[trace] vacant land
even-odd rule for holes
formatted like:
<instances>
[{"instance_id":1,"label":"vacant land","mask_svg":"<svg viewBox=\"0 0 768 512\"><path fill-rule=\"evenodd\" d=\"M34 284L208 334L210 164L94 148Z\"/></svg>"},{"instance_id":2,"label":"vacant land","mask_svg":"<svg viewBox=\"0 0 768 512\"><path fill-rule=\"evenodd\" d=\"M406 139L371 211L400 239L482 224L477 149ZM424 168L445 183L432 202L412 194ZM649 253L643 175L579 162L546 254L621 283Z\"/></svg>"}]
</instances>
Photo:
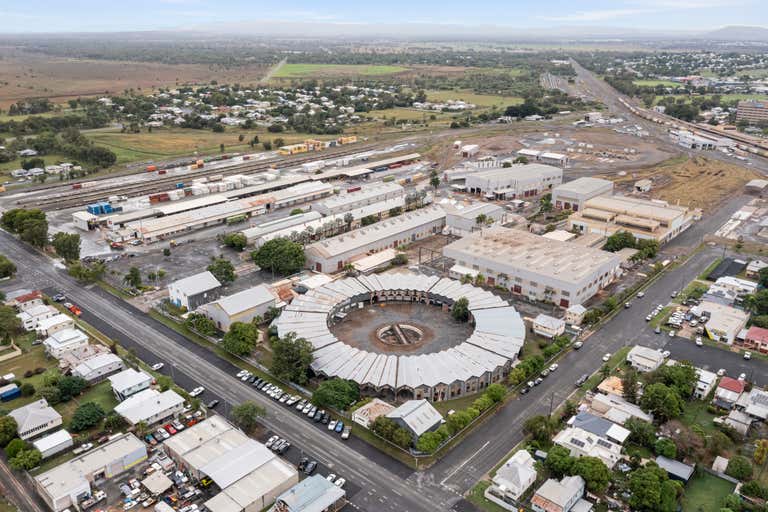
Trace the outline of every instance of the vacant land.
<instances>
[{"instance_id":1,"label":"vacant land","mask_svg":"<svg viewBox=\"0 0 768 512\"><path fill-rule=\"evenodd\" d=\"M720 96L722 102L729 102L739 100L768 100L768 95L762 94L722 94ZM687 102L690 102L692 98L702 96L700 95L676 94L669 95L655 96L654 104L658 104L663 98L670 98L683 99ZM706 96L711 99L712 94Z\"/></svg>"},{"instance_id":2,"label":"vacant land","mask_svg":"<svg viewBox=\"0 0 768 512\"><path fill-rule=\"evenodd\" d=\"M682 86L683 84L678 83L666 80L634 80L633 84L637 86L654 87L661 85L665 87L673 87Z\"/></svg>"},{"instance_id":3,"label":"vacant land","mask_svg":"<svg viewBox=\"0 0 768 512\"><path fill-rule=\"evenodd\" d=\"M694 477L688 484L685 490L685 494L682 501L682 508L683 512L716 512L721 510L722 499L733 491L734 485L727 481L707 473L702 472Z\"/></svg>"},{"instance_id":4,"label":"vacant land","mask_svg":"<svg viewBox=\"0 0 768 512\"><path fill-rule=\"evenodd\" d=\"M467 90L460 89L458 90L432 90L426 91L428 101L433 102L443 102L449 100L460 100L477 105L479 107L493 107L504 108L511 105L522 104L523 98L511 96L505 96L477 94Z\"/></svg>"},{"instance_id":5,"label":"vacant land","mask_svg":"<svg viewBox=\"0 0 768 512\"><path fill-rule=\"evenodd\" d=\"M618 178L615 182L619 187L628 186L638 179L649 178L653 179L652 197L676 204L709 210L717 207L722 201L741 190L748 181L760 177L756 171L737 165L701 157L693 158L676 158L649 169Z\"/></svg>"},{"instance_id":6,"label":"vacant land","mask_svg":"<svg viewBox=\"0 0 768 512\"><path fill-rule=\"evenodd\" d=\"M310 78L325 78L367 76L385 76L407 71L406 67L383 65L364 65L342 64L317 64L285 63L272 76L272 78L279 79Z\"/></svg>"},{"instance_id":7,"label":"vacant land","mask_svg":"<svg viewBox=\"0 0 768 512\"><path fill-rule=\"evenodd\" d=\"M244 66L228 68L201 64L170 65L159 63L57 58L46 55L31 53L12 48L1 48L0 53L0 108L5 109L11 104L29 97L47 97L57 104L73 98L109 94L118 94L129 89L150 91L160 87L173 87L185 84L206 84L215 79L220 83L237 83L248 84L257 82L266 72L268 68L261 65Z\"/></svg>"}]
</instances>

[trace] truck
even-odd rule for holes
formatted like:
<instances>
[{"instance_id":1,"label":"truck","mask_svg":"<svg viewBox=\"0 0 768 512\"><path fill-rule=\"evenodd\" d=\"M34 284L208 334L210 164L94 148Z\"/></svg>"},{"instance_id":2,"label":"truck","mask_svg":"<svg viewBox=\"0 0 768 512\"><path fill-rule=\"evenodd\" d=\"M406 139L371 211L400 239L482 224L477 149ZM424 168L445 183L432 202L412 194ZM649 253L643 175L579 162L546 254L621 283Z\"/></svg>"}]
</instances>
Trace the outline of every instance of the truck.
<instances>
[{"instance_id":1,"label":"truck","mask_svg":"<svg viewBox=\"0 0 768 512\"><path fill-rule=\"evenodd\" d=\"M147 172L152 172L157 171L157 166L155 165L148 165L146 168Z\"/></svg>"}]
</instances>

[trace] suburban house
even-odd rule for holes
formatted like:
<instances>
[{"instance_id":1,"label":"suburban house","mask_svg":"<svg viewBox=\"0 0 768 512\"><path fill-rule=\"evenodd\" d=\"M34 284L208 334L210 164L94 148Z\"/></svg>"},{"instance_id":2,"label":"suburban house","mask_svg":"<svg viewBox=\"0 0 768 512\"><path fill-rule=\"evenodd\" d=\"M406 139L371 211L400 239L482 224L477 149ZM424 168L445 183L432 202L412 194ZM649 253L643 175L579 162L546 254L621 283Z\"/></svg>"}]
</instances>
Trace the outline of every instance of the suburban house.
<instances>
[{"instance_id":1,"label":"suburban house","mask_svg":"<svg viewBox=\"0 0 768 512\"><path fill-rule=\"evenodd\" d=\"M56 308L42 304L39 304L22 311L16 315L20 320L23 328L28 331L36 330L41 321L59 314L59 312Z\"/></svg>"},{"instance_id":2,"label":"suburban house","mask_svg":"<svg viewBox=\"0 0 768 512\"><path fill-rule=\"evenodd\" d=\"M740 410L732 409L724 420L724 423L729 426L742 435L746 436L750 429L754 420L752 416Z\"/></svg>"},{"instance_id":3,"label":"suburban house","mask_svg":"<svg viewBox=\"0 0 768 512\"><path fill-rule=\"evenodd\" d=\"M107 378L111 381L111 386L116 398L120 401L122 401L139 392L149 388L153 380L151 376L142 371L138 371L132 368L128 368L116 374L112 375Z\"/></svg>"},{"instance_id":4,"label":"suburban house","mask_svg":"<svg viewBox=\"0 0 768 512\"><path fill-rule=\"evenodd\" d=\"M394 406L377 398L373 398L372 400L354 411L352 415L352 421L359 424L365 428L369 428L375 419L380 416L385 415L395 410Z\"/></svg>"},{"instance_id":5,"label":"suburban house","mask_svg":"<svg viewBox=\"0 0 768 512\"><path fill-rule=\"evenodd\" d=\"M694 391L694 396L696 399L703 400L708 396L714 387L717 380L717 374L698 368L696 368L697 377L697 382Z\"/></svg>"},{"instance_id":6,"label":"suburban house","mask_svg":"<svg viewBox=\"0 0 768 512\"><path fill-rule=\"evenodd\" d=\"M44 305L43 296L41 291L37 290L30 292L25 292L7 300L6 304L15 307L20 313L36 306Z\"/></svg>"},{"instance_id":7,"label":"suburban house","mask_svg":"<svg viewBox=\"0 0 768 512\"><path fill-rule=\"evenodd\" d=\"M250 322L256 317L263 317L270 308L275 306L277 299L268 286L263 284L228 296L222 297L214 301L201 305L196 311L212 320L220 331L227 332L233 322Z\"/></svg>"},{"instance_id":8,"label":"suburban house","mask_svg":"<svg viewBox=\"0 0 768 512\"><path fill-rule=\"evenodd\" d=\"M559 481L550 478L536 491L531 501L531 506L535 512L589 512L592 508L591 504L582 498L585 490L585 481L579 476L568 476Z\"/></svg>"},{"instance_id":9,"label":"suburban house","mask_svg":"<svg viewBox=\"0 0 768 512\"><path fill-rule=\"evenodd\" d=\"M622 445L630 435L630 431L621 426L601 417L592 414L588 412L579 412L568 420L567 425L581 429L601 437L602 438L617 444Z\"/></svg>"},{"instance_id":10,"label":"suburban house","mask_svg":"<svg viewBox=\"0 0 768 512\"><path fill-rule=\"evenodd\" d=\"M173 417L182 412L184 405L184 398L179 395L173 390L169 390L162 392L152 389L146 389L129 397L115 407L114 411L122 417L131 425L136 425L141 422L147 425L151 425L160 421Z\"/></svg>"},{"instance_id":11,"label":"suburban house","mask_svg":"<svg viewBox=\"0 0 768 512\"><path fill-rule=\"evenodd\" d=\"M55 429L62 425L62 417L56 410L49 406L47 401L44 398L13 410L8 414L17 422L17 432L20 439L25 440L38 436L50 430Z\"/></svg>"},{"instance_id":12,"label":"suburban house","mask_svg":"<svg viewBox=\"0 0 768 512\"><path fill-rule=\"evenodd\" d=\"M619 397L623 397L623 384L621 378L617 376L609 376L602 381L598 386L598 391L610 395L618 396Z\"/></svg>"},{"instance_id":13,"label":"suburban house","mask_svg":"<svg viewBox=\"0 0 768 512\"><path fill-rule=\"evenodd\" d=\"M56 359L60 359L64 353L75 350L81 347L88 345L89 337L80 330L73 328L56 331L43 341L46 353L50 356Z\"/></svg>"},{"instance_id":14,"label":"suburban house","mask_svg":"<svg viewBox=\"0 0 768 512\"><path fill-rule=\"evenodd\" d=\"M661 352L657 350L642 346L636 345L629 352L626 358L626 362L640 372L648 372L656 370L664 362L664 358Z\"/></svg>"},{"instance_id":15,"label":"suburban house","mask_svg":"<svg viewBox=\"0 0 768 512\"><path fill-rule=\"evenodd\" d=\"M614 394L594 393L589 406L591 412L619 425L623 425L628 419L633 418L648 422L653 422L653 416L645 412L638 406L629 402L619 395Z\"/></svg>"},{"instance_id":16,"label":"suburban house","mask_svg":"<svg viewBox=\"0 0 768 512\"><path fill-rule=\"evenodd\" d=\"M762 353L768 353L768 329L759 327L752 325L747 331L743 343L744 348L756 350ZM742 344L737 339L736 344Z\"/></svg>"},{"instance_id":17,"label":"suburban house","mask_svg":"<svg viewBox=\"0 0 768 512\"><path fill-rule=\"evenodd\" d=\"M746 277L754 279L758 279L760 270L764 268L768 267L768 263L760 260L751 260L746 268Z\"/></svg>"},{"instance_id":18,"label":"suburban house","mask_svg":"<svg viewBox=\"0 0 768 512\"><path fill-rule=\"evenodd\" d=\"M183 307L191 311L206 303L210 302L219 298L221 290L221 284L210 271L206 271L175 281L168 286L170 302L179 307Z\"/></svg>"},{"instance_id":19,"label":"suburban house","mask_svg":"<svg viewBox=\"0 0 768 512\"><path fill-rule=\"evenodd\" d=\"M532 322L532 327L534 332L539 335L548 338L553 338L564 333L566 322L562 319L543 314L539 314Z\"/></svg>"},{"instance_id":20,"label":"suburban house","mask_svg":"<svg viewBox=\"0 0 768 512\"><path fill-rule=\"evenodd\" d=\"M571 456L578 457L588 456L600 458L610 470L621 457L621 445L588 431L574 427L569 427L557 433L553 440L554 443L569 450Z\"/></svg>"},{"instance_id":21,"label":"suburban house","mask_svg":"<svg viewBox=\"0 0 768 512\"><path fill-rule=\"evenodd\" d=\"M516 511L517 507L506 502L507 499L518 500L535 482L537 475L534 465L534 459L527 450L519 450L502 465L497 471L493 478L493 482L489 489L489 491L497 500L492 500L501 506L510 510ZM497 499L501 497L502 503L498 503Z\"/></svg>"},{"instance_id":22,"label":"suburban house","mask_svg":"<svg viewBox=\"0 0 768 512\"><path fill-rule=\"evenodd\" d=\"M410 432L415 439L417 439L426 432L435 430L442 424L443 418L440 414L429 401L425 399L419 400L411 400L407 401L392 411L386 414L386 417L392 419L396 423Z\"/></svg>"},{"instance_id":23,"label":"suburban house","mask_svg":"<svg viewBox=\"0 0 768 512\"><path fill-rule=\"evenodd\" d=\"M753 387L749 393L742 393L734 405L734 408L744 412L752 418L762 421L768 419L768 392L765 391L757 387Z\"/></svg>"},{"instance_id":24,"label":"suburban house","mask_svg":"<svg viewBox=\"0 0 768 512\"><path fill-rule=\"evenodd\" d=\"M718 406L727 409L731 409L744 391L745 385L744 381L725 376L721 378L721 379L715 391L715 396L713 403Z\"/></svg>"},{"instance_id":25,"label":"suburban house","mask_svg":"<svg viewBox=\"0 0 768 512\"><path fill-rule=\"evenodd\" d=\"M87 359L83 361L72 369L72 375L81 377L90 383L98 382L117 372L123 370L125 366L122 360L117 356L110 352L103 353Z\"/></svg>"},{"instance_id":26,"label":"suburban house","mask_svg":"<svg viewBox=\"0 0 768 512\"><path fill-rule=\"evenodd\" d=\"M74 326L74 321L70 316L60 313L44 319L40 320L36 328L37 333L42 336L49 336L59 331L67 329L72 329Z\"/></svg>"}]
</instances>

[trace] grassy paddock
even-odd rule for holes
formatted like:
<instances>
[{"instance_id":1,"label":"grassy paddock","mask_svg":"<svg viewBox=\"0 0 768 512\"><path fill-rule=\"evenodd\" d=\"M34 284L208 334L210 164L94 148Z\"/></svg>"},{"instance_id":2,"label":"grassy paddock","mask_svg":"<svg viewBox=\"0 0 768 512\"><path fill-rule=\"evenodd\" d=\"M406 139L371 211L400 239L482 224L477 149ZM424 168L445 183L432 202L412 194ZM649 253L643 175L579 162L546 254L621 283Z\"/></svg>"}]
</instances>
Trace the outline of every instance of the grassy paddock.
<instances>
[{"instance_id":1,"label":"grassy paddock","mask_svg":"<svg viewBox=\"0 0 768 512\"><path fill-rule=\"evenodd\" d=\"M344 64L319 64L285 63L271 77L276 79L315 78L340 76L384 76L398 73L408 71L407 67L384 65L366 65Z\"/></svg>"},{"instance_id":2,"label":"grassy paddock","mask_svg":"<svg viewBox=\"0 0 768 512\"><path fill-rule=\"evenodd\" d=\"M524 100L520 97L512 96L490 95L478 94L468 90L458 89L460 90L430 90L426 91L428 101L435 102L441 102L449 100L460 100L477 105L479 107L497 107L502 108L511 105L521 104Z\"/></svg>"},{"instance_id":3,"label":"grassy paddock","mask_svg":"<svg viewBox=\"0 0 768 512\"><path fill-rule=\"evenodd\" d=\"M683 87L684 84L674 82L666 80L636 80L632 83L637 86L654 87L661 85L665 87Z\"/></svg>"}]
</instances>

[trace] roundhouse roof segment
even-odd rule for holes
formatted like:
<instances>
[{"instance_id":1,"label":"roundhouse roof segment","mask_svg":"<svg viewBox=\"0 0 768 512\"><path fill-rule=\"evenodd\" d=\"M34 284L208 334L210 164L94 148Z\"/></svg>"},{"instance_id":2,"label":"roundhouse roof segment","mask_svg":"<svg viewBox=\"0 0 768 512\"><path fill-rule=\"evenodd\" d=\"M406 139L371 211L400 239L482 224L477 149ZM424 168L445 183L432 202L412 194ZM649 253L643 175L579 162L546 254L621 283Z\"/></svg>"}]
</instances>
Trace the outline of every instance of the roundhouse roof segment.
<instances>
[{"instance_id":1,"label":"roundhouse roof segment","mask_svg":"<svg viewBox=\"0 0 768 512\"><path fill-rule=\"evenodd\" d=\"M414 389L425 386L429 387L482 377L503 367L514 365L525 339L525 326L518 312L506 301L486 290L451 279L412 273L396 273L343 278L323 285L294 300L274 322L280 337L292 332L298 337L307 339L314 347L313 371L320 375L348 379L378 389L388 388L395 391L404 388ZM361 350L340 340L330 331L329 324L333 316L342 309L371 300L375 295L397 299L408 294L445 303L467 297L474 321L474 331L467 339L448 349L417 355L401 355Z\"/></svg>"}]
</instances>

